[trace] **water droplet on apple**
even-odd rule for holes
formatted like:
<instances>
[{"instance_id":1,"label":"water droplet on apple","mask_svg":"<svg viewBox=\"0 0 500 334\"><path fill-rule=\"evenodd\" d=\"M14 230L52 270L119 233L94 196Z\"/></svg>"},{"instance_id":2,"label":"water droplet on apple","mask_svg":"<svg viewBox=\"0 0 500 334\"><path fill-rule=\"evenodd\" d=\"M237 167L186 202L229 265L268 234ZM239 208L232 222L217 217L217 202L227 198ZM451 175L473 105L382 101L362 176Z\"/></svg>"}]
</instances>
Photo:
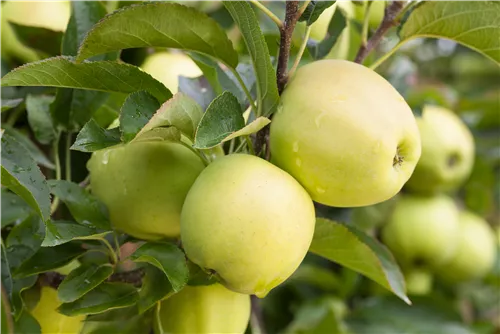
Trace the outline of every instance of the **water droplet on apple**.
<instances>
[{"instance_id":1,"label":"water droplet on apple","mask_svg":"<svg viewBox=\"0 0 500 334\"><path fill-rule=\"evenodd\" d=\"M293 144L293 152L297 153L299 150L299 142L297 141L296 140Z\"/></svg>"},{"instance_id":2,"label":"water droplet on apple","mask_svg":"<svg viewBox=\"0 0 500 334\"><path fill-rule=\"evenodd\" d=\"M326 189L325 189L321 187L316 187L316 191L321 194L322 194L326 192Z\"/></svg>"},{"instance_id":3,"label":"water droplet on apple","mask_svg":"<svg viewBox=\"0 0 500 334\"><path fill-rule=\"evenodd\" d=\"M104 152L102 160L102 162L105 166L109 161L109 155L110 151L105 151L107 152Z\"/></svg>"},{"instance_id":4,"label":"water droplet on apple","mask_svg":"<svg viewBox=\"0 0 500 334\"><path fill-rule=\"evenodd\" d=\"M302 162L300 158L296 158L296 165L299 167L301 167Z\"/></svg>"}]
</instances>

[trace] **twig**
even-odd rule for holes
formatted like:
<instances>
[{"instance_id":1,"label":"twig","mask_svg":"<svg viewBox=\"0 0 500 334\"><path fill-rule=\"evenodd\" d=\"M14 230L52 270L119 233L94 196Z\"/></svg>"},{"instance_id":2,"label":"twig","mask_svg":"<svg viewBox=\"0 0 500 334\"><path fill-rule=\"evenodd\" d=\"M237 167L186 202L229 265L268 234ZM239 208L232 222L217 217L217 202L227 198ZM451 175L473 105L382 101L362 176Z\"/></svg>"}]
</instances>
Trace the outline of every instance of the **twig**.
<instances>
[{"instance_id":1,"label":"twig","mask_svg":"<svg viewBox=\"0 0 500 334\"><path fill-rule=\"evenodd\" d=\"M302 6L299 10L297 14L298 18L300 18L307 8L309 4L312 1L310 0L308 1L304 1L303 5Z\"/></svg>"},{"instance_id":2,"label":"twig","mask_svg":"<svg viewBox=\"0 0 500 334\"><path fill-rule=\"evenodd\" d=\"M5 334L13 334L14 332L14 321L12 315L9 299L7 292L2 283L1 290L1 296L2 310L5 315L5 319L1 319L4 320L7 322L7 326L8 333Z\"/></svg>"},{"instance_id":3,"label":"twig","mask_svg":"<svg viewBox=\"0 0 500 334\"><path fill-rule=\"evenodd\" d=\"M280 29L280 50L278 59L277 70L277 80L278 90L279 94L281 94L287 82L288 78L287 74L289 57L290 53L291 42L293 31L298 20L300 16L298 10L299 1L286 1L286 9L285 20L283 25Z\"/></svg>"},{"instance_id":4,"label":"twig","mask_svg":"<svg viewBox=\"0 0 500 334\"><path fill-rule=\"evenodd\" d=\"M68 132L66 136L65 158L65 168L66 180L71 181L71 150L70 150L72 138L72 133Z\"/></svg>"},{"instance_id":5,"label":"twig","mask_svg":"<svg viewBox=\"0 0 500 334\"><path fill-rule=\"evenodd\" d=\"M252 332L252 334L266 334L265 329L263 325L264 321L263 320L262 310L261 306L260 301L256 296L252 295L251 298L251 317L250 321Z\"/></svg>"},{"instance_id":6,"label":"twig","mask_svg":"<svg viewBox=\"0 0 500 334\"><path fill-rule=\"evenodd\" d=\"M279 29L280 28L281 29L283 22L273 13L266 7L263 4L256 0L248 0L257 7L264 13L272 20L275 22Z\"/></svg>"},{"instance_id":7,"label":"twig","mask_svg":"<svg viewBox=\"0 0 500 334\"><path fill-rule=\"evenodd\" d=\"M53 151L55 164L56 172L56 180L61 180L61 166L59 152L59 142L61 134L59 133L56 138L53 144ZM51 215L55 213L59 205L59 197L55 196L51 205L50 210Z\"/></svg>"},{"instance_id":8,"label":"twig","mask_svg":"<svg viewBox=\"0 0 500 334\"><path fill-rule=\"evenodd\" d=\"M362 43L354 61L361 64L368 54L379 44L383 37L390 28L397 24L397 19L398 15L404 6L404 1L394 1L385 8L384 17L380 25L372 36L365 45Z\"/></svg>"},{"instance_id":9,"label":"twig","mask_svg":"<svg viewBox=\"0 0 500 334\"><path fill-rule=\"evenodd\" d=\"M368 1L364 3L364 17L361 36L361 41L362 45L366 46L368 37L369 24L370 18L370 13L372 2Z\"/></svg>"}]
</instances>

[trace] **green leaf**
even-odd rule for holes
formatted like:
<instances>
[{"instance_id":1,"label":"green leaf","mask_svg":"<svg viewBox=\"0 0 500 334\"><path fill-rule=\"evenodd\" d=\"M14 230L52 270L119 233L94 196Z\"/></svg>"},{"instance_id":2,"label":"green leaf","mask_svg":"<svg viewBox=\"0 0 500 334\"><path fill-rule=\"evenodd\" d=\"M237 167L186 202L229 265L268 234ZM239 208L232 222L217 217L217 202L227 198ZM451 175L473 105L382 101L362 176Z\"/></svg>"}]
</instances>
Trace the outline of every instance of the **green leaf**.
<instances>
[{"instance_id":1,"label":"green leaf","mask_svg":"<svg viewBox=\"0 0 500 334\"><path fill-rule=\"evenodd\" d=\"M9 135L25 147L29 152L31 156L36 162L38 164L47 168L51 169L55 169L55 165L44 155L46 154L28 138L27 135L10 126L3 124L4 129L4 133Z\"/></svg>"},{"instance_id":2,"label":"green leaf","mask_svg":"<svg viewBox=\"0 0 500 334\"><path fill-rule=\"evenodd\" d=\"M15 334L40 334L41 332L41 328L39 324L35 318L27 311L23 310L18 319L15 321L14 326L15 330Z\"/></svg>"},{"instance_id":3,"label":"green leaf","mask_svg":"<svg viewBox=\"0 0 500 334\"><path fill-rule=\"evenodd\" d=\"M63 33L59 31L54 31L49 29L18 24L13 22L9 22L11 27L19 41L30 48L41 52L47 56L55 56L60 54L61 48L61 42L63 37Z\"/></svg>"},{"instance_id":4,"label":"green leaf","mask_svg":"<svg viewBox=\"0 0 500 334\"><path fill-rule=\"evenodd\" d=\"M127 142L133 139L137 134L148 122L160 107L160 104L154 96L145 91L139 91L129 95L122 106L120 116L120 128L122 135L123 142Z\"/></svg>"},{"instance_id":5,"label":"green leaf","mask_svg":"<svg viewBox=\"0 0 500 334\"><path fill-rule=\"evenodd\" d=\"M307 26L308 26L314 23L319 17L323 12L325 10L333 5L336 1L311 1L309 3L299 19L300 22L305 21Z\"/></svg>"},{"instance_id":6,"label":"green leaf","mask_svg":"<svg viewBox=\"0 0 500 334\"><path fill-rule=\"evenodd\" d=\"M61 180L50 180L49 185L53 194L60 198L66 205L76 221L88 227L94 227L106 230L110 230L111 226L109 221L107 209L104 204L91 194L77 184L69 181Z\"/></svg>"},{"instance_id":7,"label":"green leaf","mask_svg":"<svg viewBox=\"0 0 500 334\"><path fill-rule=\"evenodd\" d=\"M391 253L381 244L367 235L353 227L340 223L321 218L317 218L313 240L310 247L310 251L329 260L336 262L346 267L362 274L373 280L392 292L407 303L412 304L406 295L405 280Z\"/></svg>"},{"instance_id":8,"label":"green leaf","mask_svg":"<svg viewBox=\"0 0 500 334\"><path fill-rule=\"evenodd\" d=\"M148 265L146 268L146 273L142 280L142 285L141 289L139 293L140 298L138 304L139 312L142 313L154 306L160 301L165 298L170 294L176 293L173 291L168 279L165 275L163 271L152 265Z\"/></svg>"},{"instance_id":9,"label":"green leaf","mask_svg":"<svg viewBox=\"0 0 500 334\"><path fill-rule=\"evenodd\" d=\"M120 136L120 132L118 128L114 128L109 130L101 128L94 119L90 119L85 125L80 132L79 132L75 141L71 147L71 149L83 152L92 152L112 146L116 145L121 143Z\"/></svg>"},{"instance_id":10,"label":"green leaf","mask_svg":"<svg viewBox=\"0 0 500 334\"><path fill-rule=\"evenodd\" d=\"M329 24L326 36L321 42L317 43L308 43L308 48L309 52L314 59L321 59L328 55L331 50L346 27L347 21L341 8L337 8Z\"/></svg>"},{"instance_id":11,"label":"green leaf","mask_svg":"<svg viewBox=\"0 0 500 334\"><path fill-rule=\"evenodd\" d=\"M111 333L130 334L144 333L145 329L150 329L152 324L152 312L148 312L143 314L138 314L139 312L135 304L134 306L111 310L100 314L91 315L87 316L83 327L80 334L107 334Z\"/></svg>"},{"instance_id":12,"label":"green leaf","mask_svg":"<svg viewBox=\"0 0 500 334\"><path fill-rule=\"evenodd\" d=\"M468 47L488 57L497 63L500 63L500 40L499 36L500 26L500 3L493 1L464 1L460 2L450 1L426 1L418 4L400 28L399 35L401 40L399 44L403 44L415 38L425 37L449 39Z\"/></svg>"},{"instance_id":13,"label":"green leaf","mask_svg":"<svg viewBox=\"0 0 500 334\"><path fill-rule=\"evenodd\" d=\"M134 138L134 142L149 141L163 141L180 142L182 137L180 132L177 128L173 127L167 127L165 128L161 127L159 128L155 128L144 133Z\"/></svg>"},{"instance_id":14,"label":"green leaf","mask_svg":"<svg viewBox=\"0 0 500 334\"><path fill-rule=\"evenodd\" d=\"M112 231L100 231L93 227L82 225L75 222L67 221L48 221L46 224L45 238L42 244L43 247L51 247L63 244L75 240L99 240Z\"/></svg>"},{"instance_id":15,"label":"green leaf","mask_svg":"<svg viewBox=\"0 0 500 334\"><path fill-rule=\"evenodd\" d=\"M81 298L71 303L63 303L58 309L59 312L68 316L74 316L88 314L95 314L102 313L108 310L127 307L137 302L139 296L136 289L132 285L124 283L110 283L104 282L90 291Z\"/></svg>"},{"instance_id":16,"label":"green leaf","mask_svg":"<svg viewBox=\"0 0 500 334\"><path fill-rule=\"evenodd\" d=\"M131 255L131 259L136 262L146 262L160 269L167 277L171 285L174 292L178 292L186 285L189 276L189 272L184 253L176 246L170 243L149 242L144 244L140 247Z\"/></svg>"},{"instance_id":17,"label":"green leaf","mask_svg":"<svg viewBox=\"0 0 500 334\"><path fill-rule=\"evenodd\" d=\"M226 91L213 100L207 109L200 122L197 129L194 143L194 147L199 148L208 148L213 147L221 143L223 140L234 132L239 130L245 127L245 121L243 117L241 108L238 101L234 95Z\"/></svg>"},{"instance_id":18,"label":"green leaf","mask_svg":"<svg viewBox=\"0 0 500 334\"><path fill-rule=\"evenodd\" d=\"M246 136L250 135L259 131L266 126L272 121L265 117L259 117L252 122L241 129L237 131L234 132L225 138L224 138L222 142L225 142L240 136Z\"/></svg>"},{"instance_id":19,"label":"green leaf","mask_svg":"<svg viewBox=\"0 0 500 334\"><path fill-rule=\"evenodd\" d=\"M58 289L58 298L64 303L74 302L105 281L113 272L113 267L109 264L104 264L99 266L95 265L83 265L73 270L61 283Z\"/></svg>"},{"instance_id":20,"label":"green leaf","mask_svg":"<svg viewBox=\"0 0 500 334\"><path fill-rule=\"evenodd\" d=\"M1 86L47 86L52 87L84 89L111 92L132 93L136 91L145 90L149 92L160 101L165 101L171 97L170 91L158 81L138 68L128 64L109 61L100 61L79 63L75 63L72 57L65 56L61 56L30 63L17 68L6 74L2 79Z\"/></svg>"},{"instance_id":21,"label":"green leaf","mask_svg":"<svg viewBox=\"0 0 500 334\"><path fill-rule=\"evenodd\" d=\"M1 183L26 201L40 216L43 220L47 220L50 215L50 193L44 176L31 156L24 146L10 136L4 133L1 139Z\"/></svg>"},{"instance_id":22,"label":"green leaf","mask_svg":"<svg viewBox=\"0 0 500 334\"><path fill-rule=\"evenodd\" d=\"M175 127L191 140L194 139L196 129L203 115L203 111L201 108L193 99L182 93L177 93L175 96L163 104L144 127L139 132L136 137L137 138L141 136L145 133L155 128L162 127Z\"/></svg>"},{"instance_id":23,"label":"green leaf","mask_svg":"<svg viewBox=\"0 0 500 334\"><path fill-rule=\"evenodd\" d=\"M260 29L259 24L254 12L248 3L243 1L223 1L224 5L231 15L239 27L246 45L248 51L251 57L257 80L257 94L258 116L270 116L275 110L279 101L279 97L274 69L271 63L268 47Z\"/></svg>"},{"instance_id":24,"label":"green leaf","mask_svg":"<svg viewBox=\"0 0 500 334\"><path fill-rule=\"evenodd\" d=\"M43 144L50 144L56 138L57 134L53 124L50 112L50 104L54 101L54 97L42 95L34 96L36 95L28 95L26 98L26 108L29 124L34 133L35 136L38 141Z\"/></svg>"},{"instance_id":25,"label":"green leaf","mask_svg":"<svg viewBox=\"0 0 500 334\"><path fill-rule=\"evenodd\" d=\"M216 22L205 14L186 6L170 3L147 3L135 6L127 7L115 12L99 22L88 34L80 47L77 60L80 61L96 55L128 48L151 47L162 47L175 48L198 52L221 60L229 66L236 67L238 60L238 56L226 34Z\"/></svg>"},{"instance_id":26,"label":"green leaf","mask_svg":"<svg viewBox=\"0 0 500 334\"><path fill-rule=\"evenodd\" d=\"M20 222L24 220L33 212L29 205L22 199L17 195L5 189L2 189L0 199L1 197L1 227L3 228L13 223Z\"/></svg>"},{"instance_id":27,"label":"green leaf","mask_svg":"<svg viewBox=\"0 0 500 334\"><path fill-rule=\"evenodd\" d=\"M208 274L200 267L191 261L189 259L187 262L189 270L189 279L187 284L191 286L208 285L214 284L218 282L216 277L214 275Z\"/></svg>"},{"instance_id":28,"label":"green leaf","mask_svg":"<svg viewBox=\"0 0 500 334\"><path fill-rule=\"evenodd\" d=\"M19 98L15 99L2 99L1 102L1 112L3 112L17 107L23 103L25 99Z\"/></svg>"},{"instance_id":29,"label":"green leaf","mask_svg":"<svg viewBox=\"0 0 500 334\"><path fill-rule=\"evenodd\" d=\"M13 286L13 281L11 273L10 266L8 260L5 246L3 242L2 241L0 245L1 247L1 253L0 257L1 263L1 271L0 269L1 277L1 285L9 295L11 294Z\"/></svg>"},{"instance_id":30,"label":"green leaf","mask_svg":"<svg viewBox=\"0 0 500 334\"><path fill-rule=\"evenodd\" d=\"M37 274L59 268L67 264L87 251L78 244L68 243L59 246L51 247L42 247L30 258L19 266L14 272L14 278L20 278Z\"/></svg>"},{"instance_id":31,"label":"green leaf","mask_svg":"<svg viewBox=\"0 0 500 334\"><path fill-rule=\"evenodd\" d=\"M25 260L37 252L41 245L44 235L44 224L37 215L32 215L19 224L13 227L6 239L6 246L9 247L16 245L21 245L26 248L29 248L30 252L22 252L24 257L18 257L19 261L11 259L10 262L12 266L16 267Z\"/></svg>"}]
</instances>

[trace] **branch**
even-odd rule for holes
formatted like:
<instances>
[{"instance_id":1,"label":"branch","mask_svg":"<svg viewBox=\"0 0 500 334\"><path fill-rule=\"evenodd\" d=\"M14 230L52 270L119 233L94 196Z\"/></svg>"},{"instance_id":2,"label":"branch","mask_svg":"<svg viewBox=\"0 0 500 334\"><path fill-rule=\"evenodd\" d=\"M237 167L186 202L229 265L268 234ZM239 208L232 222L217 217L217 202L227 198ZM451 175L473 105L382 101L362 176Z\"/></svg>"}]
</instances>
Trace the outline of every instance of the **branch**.
<instances>
[{"instance_id":1,"label":"branch","mask_svg":"<svg viewBox=\"0 0 500 334\"><path fill-rule=\"evenodd\" d=\"M287 72L288 66L288 62L290 53L290 49L293 31L298 20L300 16L299 7L299 1L286 1L286 9L285 20L282 27L280 29L280 47L278 60L277 73L277 78L278 90L279 94L281 94L287 82L288 78Z\"/></svg>"},{"instance_id":2,"label":"branch","mask_svg":"<svg viewBox=\"0 0 500 334\"><path fill-rule=\"evenodd\" d=\"M381 41L383 37L389 29L397 24L397 19L398 15L404 7L404 1L394 1L385 8L384 17L380 25L373 35L368 41L367 43L362 43L358 52L354 61L361 64L367 56Z\"/></svg>"}]
</instances>

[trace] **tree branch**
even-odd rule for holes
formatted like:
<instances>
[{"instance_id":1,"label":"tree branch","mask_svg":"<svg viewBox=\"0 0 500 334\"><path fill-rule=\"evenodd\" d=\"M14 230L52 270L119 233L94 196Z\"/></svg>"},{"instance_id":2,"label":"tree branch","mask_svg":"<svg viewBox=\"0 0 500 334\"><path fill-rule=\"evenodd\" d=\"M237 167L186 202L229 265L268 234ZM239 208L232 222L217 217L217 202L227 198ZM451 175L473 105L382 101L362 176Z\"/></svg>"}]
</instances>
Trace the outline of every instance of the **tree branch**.
<instances>
[{"instance_id":1,"label":"tree branch","mask_svg":"<svg viewBox=\"0 0 500 334\"><path fill-rule=\"evenodd\" d=\"M367 43L362 43L354 61L361 64L367 56L381 41L383 37L389 29L397 24L397 20L398 15L404 7L404 1L394 1L385 8L384 17L380 25L373 35L368 41Z\"/></svg>"}]
</instances>

